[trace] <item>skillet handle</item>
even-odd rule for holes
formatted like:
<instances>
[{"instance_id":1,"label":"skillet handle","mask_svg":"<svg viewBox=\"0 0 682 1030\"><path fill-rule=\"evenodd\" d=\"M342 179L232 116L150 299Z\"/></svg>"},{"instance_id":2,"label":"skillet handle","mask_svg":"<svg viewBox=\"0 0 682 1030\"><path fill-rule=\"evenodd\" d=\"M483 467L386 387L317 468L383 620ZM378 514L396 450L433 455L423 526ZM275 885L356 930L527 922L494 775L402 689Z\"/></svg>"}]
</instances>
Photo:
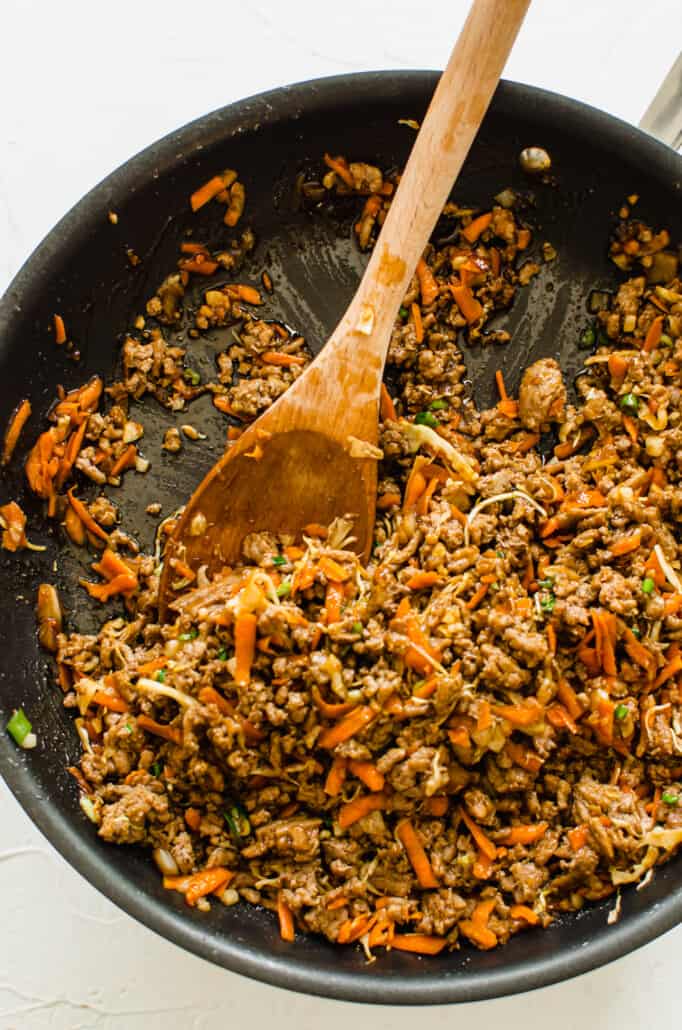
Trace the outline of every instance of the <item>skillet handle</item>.
<instances>
[{"instance_id":1,"label":"skillet handle","mask_svg":"<svg viewBox=\"0 0 682 1030\"><path fill-rule=\"evenodd\" d=\"M682 52L681 52L640 121L639 127L679 152L682 147Z\"/></svg>"}]
</instances>

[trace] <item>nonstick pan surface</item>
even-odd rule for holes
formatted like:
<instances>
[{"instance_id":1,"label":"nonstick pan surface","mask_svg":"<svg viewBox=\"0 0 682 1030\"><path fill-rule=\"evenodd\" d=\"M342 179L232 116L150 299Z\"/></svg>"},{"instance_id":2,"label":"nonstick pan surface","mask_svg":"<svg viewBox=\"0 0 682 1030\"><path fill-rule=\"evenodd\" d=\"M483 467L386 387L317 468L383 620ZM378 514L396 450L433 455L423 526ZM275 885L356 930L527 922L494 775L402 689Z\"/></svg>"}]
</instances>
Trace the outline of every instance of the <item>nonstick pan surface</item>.
<instances>
[{"instance_id":1,"label":"nonstick pan surface","mask_svg":"<svg viewBox=\"0 0 682 1030\"><path fill-rule=\"evenodd\" d=\"M36 637L34 606L37 585L43 580L58 584L70 627L86 631L96 627L76 580L88 571L87 556L65 544L59 529L43 519L40 504L24 489L23 460L41 430L58 384L73 388L95 372L115 375L122 335L177 260L178 247L188 230L214 248L230 238L213 204L192 216L187 196L223 167L235 167L247 188L247 218L259 241L255 253L239 279L257 284L266 268L276 288L263 313L301 330L315 351L329 335L355 288L365 260L353 244L351 208L305 211L293 186L300 172L319 174L325 150L388 167L405 163L414 135L399 119L421 119L438 77L433 72L383 72L329 78L280 89L212 113L151 146L96 187L60 222L23 267L0 304L0 421L4 424L21 397L29 396L34 412L0 486L0 502L16 499L28 513L32 539L47 546L45 553L0 554L3 658L0 674L0 724L21 704L31 719L40 741L34 752L20 752L5 732L0 734L0 770L24 809L67 860L116 904L167 938L219 965L279 986L335 998L393 1004L429 1004L497 997L563 980L623 955L675 925L682 916L682 855L659 870L645 890L625 890L620 921L607 926L608 901L561 920L548 930L516 935L504 948L487 953L466 949L427 960L393 952L369 966L358 949L333 947L321 939L299 935L294 946L281 942L273 916L250 906L215 907L207 916L188 908L177 894L165 891L146 851L102 844L79 809L76 785L64 770L80 753L75 729ZM472 392L480 405L493 402L493 370L502 365L509 388L515 391L524 366L542 355L556 356L570 383L585 359L577 344L590 319L585 305L591 289L614 287L619 274L605 256L609 229L625 196L639 193L638 217L682 237L682 161L674 152L627 125L576 102L514 83L502 83L454 192L456 201L485 207L505 185L524 193L525 215L536 227L536 241L550 241L558 253L498 323L514 335L507 348L464 349ZM170 417L151 400L140 405L139 417L146 427L142 451L153 462L147 476L129 475L111 495L122 510L124 527L149 549L155 522L144 513L148 503L159 500L167 514L184 501L221 453L226 423L204 397L184 416L209 437L170 456L159 447ZM545 147L553 158L552 183L529 182L517 164L521 148L534 144ZM200 341L188 341L188 362L207 377L226 338L218 332ZM61 312L82 357L76 364L53 344L52 313ZM133 268L125 253L130 247L142 260Z\"/></svg>"}]
</instances>

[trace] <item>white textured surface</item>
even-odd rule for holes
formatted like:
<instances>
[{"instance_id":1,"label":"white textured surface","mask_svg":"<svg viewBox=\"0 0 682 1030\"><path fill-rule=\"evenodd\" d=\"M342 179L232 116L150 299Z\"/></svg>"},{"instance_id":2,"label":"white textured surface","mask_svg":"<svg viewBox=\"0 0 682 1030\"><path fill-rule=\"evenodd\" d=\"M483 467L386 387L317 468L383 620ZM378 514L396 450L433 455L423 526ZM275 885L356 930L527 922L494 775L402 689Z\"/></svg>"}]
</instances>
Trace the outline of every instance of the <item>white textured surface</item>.
<instances>
[{"instance_id":1,"label":"white textured surface","mask_svg":"<svg viewBox=\"0 0 682 1030\"><path fill-rule=\"evenodd\" d=\"M234 3L125 0L106 5L78 0L4 0L2 7L0 146L0 291L54 222L96 182L146 144L194 117L243 96L304 78L372 68L441 67L468 5L462 0L321 3L304 0ZM0 1030L214 1030L243 1023L260 1028L276 1019L281 1030L312 1030L322 1022L331 1030L347 1025L348 1019L383 1030L407 1030L417 1019L424 1030L437 1030L464 1019L484 1028L496 1026L573 1030L598 1023L603 1030L674 1026L674 1003L679 997L682 927L627 958L573 982L515 998L451 1009L406 1010L356 1007L289 994L236 977L180 951L123 915L77 876L38 833L0 783ZM536 0L505 76L572 95L636 123L680 46L680 0L601 0L597 3Z\"/></svg>"}]
</instances>

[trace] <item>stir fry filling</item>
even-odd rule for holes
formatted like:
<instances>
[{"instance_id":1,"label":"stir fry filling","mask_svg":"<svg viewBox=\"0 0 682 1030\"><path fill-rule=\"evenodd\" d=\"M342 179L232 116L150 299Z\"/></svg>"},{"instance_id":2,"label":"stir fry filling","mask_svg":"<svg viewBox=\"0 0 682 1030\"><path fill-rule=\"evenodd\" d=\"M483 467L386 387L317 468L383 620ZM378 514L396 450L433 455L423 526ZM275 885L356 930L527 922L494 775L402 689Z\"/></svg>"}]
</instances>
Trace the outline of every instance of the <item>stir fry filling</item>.
<instances>
[{"instance_id":1,"label":"stir fry filling","mask_svg":"<svg viewBox=\"0 0 682 1030\"><path fill-rule=\"evenodd\" d=\"M682 843L682 574L680 567L681 481L682 285L668 233L651 231L625 207L610 246L621 285L591 298L592 324L578 330L587 357L571 403L559 364L549 356L525 369L515 397L499 372L497 406L480 411L466 392L462 347L504 345L510 334L488 325L557 253L536 242L506 190L486 212L446 205L449 236L423 253L395 324L381 402L377 520L371 558L363 565L353 550L353 512L329 525L308 525L299 539L254 533L244 541L242 563L211 578L175 559L171 617L162 625L156 605L163 544L173 520L162 523L156 555L142 555L121 528L113 501L84 489L89 479L97 488L146 471L139 443L144 427L129 418L128 403L150 393L173 412L208 390L228 423L228 443L283 392L311 360L302 337L252 311L264 301L260 290L236 281L254 238L246 229L231 250L216 253L190 242L123 346L123 377L105 391L99 378L60 398L25 465L29 483L74 543L97 553L84 589L94 604L118 605L96 636L64 631L56 590L44 583L39 604L41 642L53 652L66 704L75 710L84 753L75 768L84 810L106 842L149 846L167 886L200 909L243 901L275 911L285 941L306 930L335 942L433 955L464 944L487 949L645 878ZM398 180L377 168L328 154L320 179L296 184L305 203L335 195L361 196L354 230L361 249L372 247ZM169 341L191 276L224 280L205 290L192 332L238 323L234 345L218 357L216 382L201 383L185 350ZM230 233L242 217L247 191L229 169L194 192L191 206L222 205ZM25 547L23 512L2 508L5 547ZM193 428L183 424L163 444L173 453ZM4 450L10 457L19 433L14 420Z\"/></svg>"}]
</instances>

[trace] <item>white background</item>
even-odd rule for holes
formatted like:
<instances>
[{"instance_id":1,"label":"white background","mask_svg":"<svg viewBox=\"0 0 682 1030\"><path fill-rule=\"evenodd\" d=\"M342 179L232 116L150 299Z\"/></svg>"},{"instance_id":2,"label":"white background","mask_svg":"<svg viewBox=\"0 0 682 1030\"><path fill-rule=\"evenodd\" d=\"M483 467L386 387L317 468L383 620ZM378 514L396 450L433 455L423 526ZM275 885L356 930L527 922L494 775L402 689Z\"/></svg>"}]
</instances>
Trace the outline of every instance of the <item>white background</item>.
<instances>
[{"instance_id":1,"label":"white background","mask_svg":"<svg viewBox=\"0 0 682 1030\"><path fill-rule=\"evenodd\" d=\"M143 147L186 121L234 100L292 81L355 70L442 67L467 8L466 0L384 0L331 0L160 2L121 0L106 4L81 0L2 0L0 62L0 292L56 220L102 177ZM569 983L515 998L461 1007L414 1010L358 1007L295 995L239 978L181 951L124 916L71 870L29 822L4 786L0 785L0 1030L86 1030L216 1030L228 1026L264 1027L276 1019L278 1030L340 1030L349 1023L385 1030L438 1030L461 1020L485 1030L494 1027L563 1030L599 1025L602 1030L669 1027L679 1019L682 948L682 927L613 965ZM536 0L505 72L508 77L571 95L636 123L682 44L680 0L573 0Z\"/></svg>"}]
</instances>

